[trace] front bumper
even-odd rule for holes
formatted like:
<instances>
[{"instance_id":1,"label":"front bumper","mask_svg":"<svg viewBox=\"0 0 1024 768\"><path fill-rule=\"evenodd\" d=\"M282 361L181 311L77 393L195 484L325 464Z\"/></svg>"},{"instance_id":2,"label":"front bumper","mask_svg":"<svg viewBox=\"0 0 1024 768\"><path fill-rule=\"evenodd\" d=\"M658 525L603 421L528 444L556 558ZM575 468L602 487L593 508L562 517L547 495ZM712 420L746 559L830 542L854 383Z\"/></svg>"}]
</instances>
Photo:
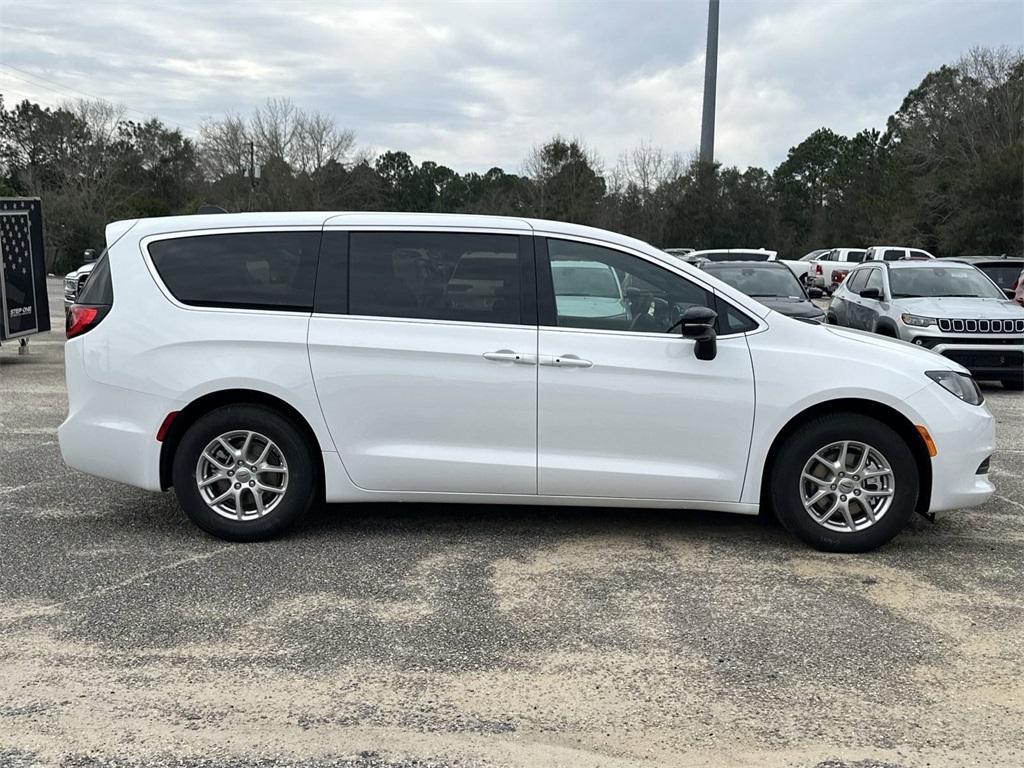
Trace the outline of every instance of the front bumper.
<instances>
[{"instance_id":1,"label":"front bumper","mask_svg":"<svg viewBox=\"0 0 1024 768\"><path fill-rule=\"evenodd\" d=\"M1024 375L1024 337L1017 335L990 334L950 335L931 328L920 329L901 326L901 334L905 340L942 355L966 367L976 378L985 379L1019 378Z\"/></svg>"},{"instance_id":2,"label":"front bumper","mask_svg":"<svg viewBox=\"0 0 1024 768\"><path fill-rule=\"evenodd\" d=\"M986 405L972 406L961 401L938 385L926 387L906 401L919 415L921 425L927 428L936 446L936 455L931 458L932 487L929 511L934 512L974 506L984 503L996 490L990 481L987 466L980 474L979 469L995 450L995 420Z\"/></svg>"}]
</instances>

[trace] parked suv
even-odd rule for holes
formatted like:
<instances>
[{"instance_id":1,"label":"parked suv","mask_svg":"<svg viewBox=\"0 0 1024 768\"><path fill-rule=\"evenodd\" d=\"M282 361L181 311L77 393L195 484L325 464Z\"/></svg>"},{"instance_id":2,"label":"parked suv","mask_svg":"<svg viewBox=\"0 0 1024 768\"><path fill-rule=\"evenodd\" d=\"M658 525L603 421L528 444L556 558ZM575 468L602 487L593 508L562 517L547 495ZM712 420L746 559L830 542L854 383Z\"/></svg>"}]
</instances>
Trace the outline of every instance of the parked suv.
<instances>
[{"instance_id":1,"label":"parked suv","mask_svg":"<svg viewBox=\"0 0 1024 768\"><path fill-rule=\"evenodd\" d=\"M890 540L916 511L945 510L982 503L993 491L987 470L994 443L993 419L969 373L956 363L910 346L784 317L718 280L642 242L597 229L546 221L464 215L267 213L145 219L112 223L106 231L109 248L68 316L66 355L69 413L58 431L62 453L70 467L153 491L173 487L184 511L204 530L230 540L256 540L282 533L315 502L399 501L691 508L752 514L770 508L795 535L823 550L864 551Z\"/></svg>"},{"instance_id":2,"label":"parked suv","mask_svg":"<svg viewBox=\"0 0 1024 768\"><path fill-rule=\"evenodd\" d=\"M834 296L828 311L829 322L904 340L941 354L965 366L979 378L1001 381L1007 389L1024 390L1024 309L1007 298L988 276L973 266L953 261L867 262L853 271Z\"/></svg>"}]
</instances>

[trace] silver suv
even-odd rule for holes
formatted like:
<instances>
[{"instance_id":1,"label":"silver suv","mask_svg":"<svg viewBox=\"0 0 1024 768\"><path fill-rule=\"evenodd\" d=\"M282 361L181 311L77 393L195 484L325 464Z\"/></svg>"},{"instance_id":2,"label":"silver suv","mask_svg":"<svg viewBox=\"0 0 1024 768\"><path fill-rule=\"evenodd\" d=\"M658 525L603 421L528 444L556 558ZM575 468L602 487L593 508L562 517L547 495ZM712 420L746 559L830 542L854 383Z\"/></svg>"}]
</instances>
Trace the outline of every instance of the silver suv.
<instances>
[{"instance_id":1,"label":"silver suv","mask_svg":"<svg viewBox=\"0 0 1024 768\"><path fill-rule=\"evenodd\" d=\"M1024 308L1007 299L1001 290L980 270L966 263L930 261L866 262L856 267L836 291L827 313L827 322L900 339L932 350L965 366L979 379L1002 381L1007 389L1024 390Z\"/></svg>"}]
</instances>

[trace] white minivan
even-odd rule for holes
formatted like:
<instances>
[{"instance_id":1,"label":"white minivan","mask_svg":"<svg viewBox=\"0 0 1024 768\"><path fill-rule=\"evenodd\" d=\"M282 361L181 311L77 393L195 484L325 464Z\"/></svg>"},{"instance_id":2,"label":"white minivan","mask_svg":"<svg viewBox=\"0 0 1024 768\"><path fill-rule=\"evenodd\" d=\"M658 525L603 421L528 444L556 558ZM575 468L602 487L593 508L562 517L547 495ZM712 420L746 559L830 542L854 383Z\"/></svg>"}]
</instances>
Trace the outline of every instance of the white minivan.
<instances>
[{"instance_id":1,"label":"white minivan","mask_svg":"<svg viewBox=\"0 0 1024 768\"><path fill-rule=\"evenodd\" d=\"M913 515L981 504L994 490L987 477L995 426L978 388L964 368L936 354L878 336L786 318L716 279L642 242L598 229L549 221L465 215L357 213L259 213L141 219L108 225L106 254L68 315L66 357L69 415L58 431L63 458L73 468L156 492L173 487L184 511L204 530L228 540L258 540L282 533L316 502L398 501L690 508L752 514L771 509L791 532L820 550L865 551L890 540Z\"/></svg>"}]
</instances>

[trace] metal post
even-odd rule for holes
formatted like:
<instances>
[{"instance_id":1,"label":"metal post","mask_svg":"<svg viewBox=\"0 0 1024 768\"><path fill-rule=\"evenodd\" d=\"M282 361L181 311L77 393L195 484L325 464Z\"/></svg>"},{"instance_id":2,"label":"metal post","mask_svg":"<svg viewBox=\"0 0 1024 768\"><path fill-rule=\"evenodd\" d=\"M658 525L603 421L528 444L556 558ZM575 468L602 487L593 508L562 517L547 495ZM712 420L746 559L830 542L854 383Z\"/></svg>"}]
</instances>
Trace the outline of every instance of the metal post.
<instances>
[{"instance_id":1,"label":"metal post","mask_svg":"<svg viewBox=\"0 0 1024 768\"><path fill-rule=\"evenodd\" d=\"M703 107L700 152L699 158L701 163L714 164L714 140L717 73L718 39L719 17L719 0L709 0L708 23L705 69Z\"/></svg>"}]
</instances>

